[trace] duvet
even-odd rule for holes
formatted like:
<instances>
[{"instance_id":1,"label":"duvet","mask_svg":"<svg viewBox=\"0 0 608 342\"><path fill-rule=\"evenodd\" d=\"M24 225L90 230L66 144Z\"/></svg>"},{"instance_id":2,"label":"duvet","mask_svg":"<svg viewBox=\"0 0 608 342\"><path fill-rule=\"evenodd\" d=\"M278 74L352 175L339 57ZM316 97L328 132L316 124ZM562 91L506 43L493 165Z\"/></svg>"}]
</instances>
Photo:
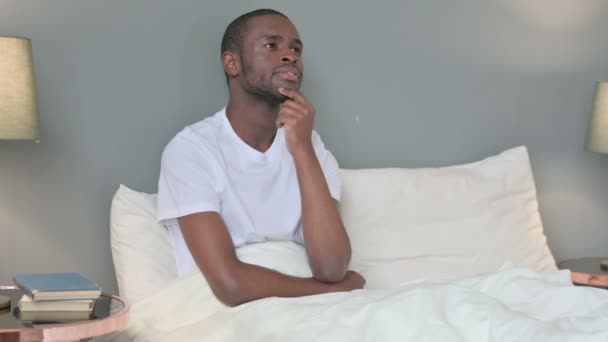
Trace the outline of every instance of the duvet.
<instances>
[{"instance_id":1,"label":"duvet","mask_svg":"<svg viewBox=\"0 0 608 342\"><path fill-rule=\"evenodd\" d=\"M422 282L406 284L394 289L372 290L360 290L347 293L336 293L296 298L267 298L232 308L225 307L215 299L200 272L196 271L185 277L177 279L140 300L132 304L130 324L126 330L105 338L114 341L384 341L476 341L519 341L558 341L589 342L608 341L608 291L594 288L573 286L570 279L570 272L565 270L540 273L527 269L506 267L493 274L451 282Z\"/></svg>"}]
</instances>

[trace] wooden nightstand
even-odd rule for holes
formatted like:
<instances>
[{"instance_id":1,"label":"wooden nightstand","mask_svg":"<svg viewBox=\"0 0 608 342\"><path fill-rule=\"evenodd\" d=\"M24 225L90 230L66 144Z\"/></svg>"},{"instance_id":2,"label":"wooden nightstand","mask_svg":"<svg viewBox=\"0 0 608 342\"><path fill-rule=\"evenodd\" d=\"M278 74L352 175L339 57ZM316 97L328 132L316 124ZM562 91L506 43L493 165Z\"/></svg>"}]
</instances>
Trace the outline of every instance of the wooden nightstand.
<instances>
[{"instance_id":1,"label":"wooden nightstand","mask_svg":"<svg viewBox=\"0 0 608 342\"><path fill-rule=\"evenodd\" d=\"M567 259L569 260L560 261L557 265L559 269L567 269L571 270L572 280L576 285L597 287L600 288L608 289L608 270L600 264L603 261L608 261L608 257L589 257L589 258Z\"/></svg>"},{"instance_id":2,"label":"wooden nightstand","mask_svg":"<svg viewBox=\"0 0 608 342\"><path fill-rule=\"evenodd\" d=\"M128 324L129 314L129 305L121 298L103 293L97 301L92 315L89 320L60 323L44 323L38 324L34 322L18 320L17 304L23 293L15 286L0 286L0 294L11 298L11 307L7 310L0 310L0 342L65 341L76 341L106 334L125 328Z\"/></svg>"}]
</instances>

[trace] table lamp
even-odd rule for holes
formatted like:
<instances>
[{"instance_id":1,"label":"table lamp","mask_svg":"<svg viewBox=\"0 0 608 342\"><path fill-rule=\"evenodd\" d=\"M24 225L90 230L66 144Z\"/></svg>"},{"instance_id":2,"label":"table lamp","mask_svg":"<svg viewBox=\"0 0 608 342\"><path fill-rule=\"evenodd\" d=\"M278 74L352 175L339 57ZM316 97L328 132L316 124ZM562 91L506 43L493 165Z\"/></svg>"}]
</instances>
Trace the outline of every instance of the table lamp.
<instances>
[{"instance_id":1,"label":"table lamp","mask_svg":"<svg viewBox=\"0 0 608 342\"><path fill-rule=\"evenodd\" d=\"M608 153L608 81L601 81L597 82L594 106L587 137L586 148L589 151L603 153ZM602 260L600 264L601 270L607 272L608 270L608 260Z\"/></svg>"},{"instance_id":2,"label":"table lamp","mask_svg":"<svg viewBox=\"0 0 608 342\"><path fill-rule=\"evenodd\" d=\"M31 50L31 44L29 39L10 37L0 37L0 140L30 140L39 141L38 117L32 55ZM0 313L10 309L10 298L0 295Z\"/></svg>"},{"instance_id":3,"label":"table lamp","mask_svg":"<svg viewBox=\"0 0 608 342\"><path fill-rule=\"evenodd\" d=\"M38 115L36 97L36 91L30 40L25 38L7 37L0 37L0 140L30 140L39 141Z\"/></svg>"},{"instance_id":4,"label":"table lamp","mask_svg":"<svg viewBox=\"0 0 608 342\"><path fill-rule=\"evenodd\" d=\"M586 148L588 151L604 153L608 153L608 81L601 81L597 82L594 106L587 137Z\"/></svg>"}]
</instances>

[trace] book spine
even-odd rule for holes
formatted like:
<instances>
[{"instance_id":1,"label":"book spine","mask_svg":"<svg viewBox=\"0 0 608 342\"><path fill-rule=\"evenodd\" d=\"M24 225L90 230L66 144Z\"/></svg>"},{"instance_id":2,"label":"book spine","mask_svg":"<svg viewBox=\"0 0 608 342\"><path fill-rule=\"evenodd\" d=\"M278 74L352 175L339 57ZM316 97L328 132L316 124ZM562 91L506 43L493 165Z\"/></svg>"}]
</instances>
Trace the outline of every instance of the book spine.
<instances>
[{"instance_id":1,"label":"book spine","mask_svg":"<svg viewBox=\"0 0 608 342\"><path fill-rule=\"evenodd\" d=\"M29 288L20 282L15 278L13 276L13 280L14 284L18 286L22 292L28 296L33 300L35 300L35 295L36 291Z\"/></svg>"}]
</instances>

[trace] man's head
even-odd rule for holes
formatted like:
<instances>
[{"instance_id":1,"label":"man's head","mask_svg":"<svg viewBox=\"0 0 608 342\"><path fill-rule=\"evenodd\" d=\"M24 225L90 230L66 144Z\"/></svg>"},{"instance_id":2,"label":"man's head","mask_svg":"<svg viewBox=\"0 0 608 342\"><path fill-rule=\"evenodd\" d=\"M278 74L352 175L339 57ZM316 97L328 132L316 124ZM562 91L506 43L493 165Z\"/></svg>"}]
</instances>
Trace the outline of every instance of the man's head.
<instances>
[{"instance_id":1,"label":"man's head","mask_svg":"<svg viewBox=\"0 0 608 342\"><path fill-rule=\"evenodd\" d=\"M296 28L284 14L271 9L260 9L242 15L229 24L222 39L222 60L232 97L238 90L271 104L277 104L283 102L286 98L277 91L280 87L297 90L301 84L303 73L303 66L301 55L303 46Z\"/></svg>"}]
</instances>

